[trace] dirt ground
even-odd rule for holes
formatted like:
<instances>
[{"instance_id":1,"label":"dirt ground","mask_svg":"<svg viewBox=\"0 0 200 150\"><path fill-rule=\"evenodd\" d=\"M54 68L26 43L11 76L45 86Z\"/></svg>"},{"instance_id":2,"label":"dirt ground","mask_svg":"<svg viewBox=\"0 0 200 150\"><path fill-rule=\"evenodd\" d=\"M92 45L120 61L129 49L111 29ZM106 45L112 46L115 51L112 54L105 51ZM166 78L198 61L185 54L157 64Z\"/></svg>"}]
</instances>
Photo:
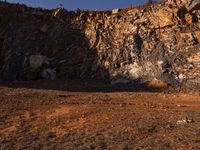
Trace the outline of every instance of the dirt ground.
<instances>
[{"instance_id":1,"label":"dirt ground","mask_svg":"<svg viewBox=\"0 0 200 150\"><path fill-rule=\"evenodd\" d=\"M28 82L24 83L18 82L10 84L2 84L0 87L0 149L33 149L37 150L42 149L65 149L69 150L80 149L84 150L89 149L103 150L108 149L112 150L131 149L183 149L187 150L192 149L200 149L200 92L194 92L181 93L171 92L159 92L155 90L144 89L146 90L127 89L118 85L111 87L98 83L94 84L57 82L46 82L38 81L36 82Z\"/></svg>"}]
</instances>

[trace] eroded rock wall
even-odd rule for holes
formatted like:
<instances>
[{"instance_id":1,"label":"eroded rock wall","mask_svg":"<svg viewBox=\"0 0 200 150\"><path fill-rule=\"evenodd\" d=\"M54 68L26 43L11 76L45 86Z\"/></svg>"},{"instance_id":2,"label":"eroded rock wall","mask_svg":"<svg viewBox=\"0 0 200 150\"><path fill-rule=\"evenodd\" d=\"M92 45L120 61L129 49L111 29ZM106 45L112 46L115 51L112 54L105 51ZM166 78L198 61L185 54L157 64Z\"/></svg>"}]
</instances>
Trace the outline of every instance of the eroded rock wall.
<instances>
[{"instance_id":1,"label":"eroded rock wall","mask_svg":"<svg viewBox=\"0 0 200 150\"><path fill-rule=\"evenodd\" d=\"M42 78L51 79L57 78L62 79L69 79L76 78L101 80L113 83L126 82L136 82L142 83L154 80L161 80L173 86L186 86L199 87L200 83L200 4L198 0L168 0L164 2L121 10L116 9L112 11L67 11L63 9L47 10L29 8L19 5L13 5L5 3L0 3L0 8L1 12L0 17L0 47L1 59L0 63L1 73L1 79L6 80L26 80Z\"/></svg>"}]
</instances>

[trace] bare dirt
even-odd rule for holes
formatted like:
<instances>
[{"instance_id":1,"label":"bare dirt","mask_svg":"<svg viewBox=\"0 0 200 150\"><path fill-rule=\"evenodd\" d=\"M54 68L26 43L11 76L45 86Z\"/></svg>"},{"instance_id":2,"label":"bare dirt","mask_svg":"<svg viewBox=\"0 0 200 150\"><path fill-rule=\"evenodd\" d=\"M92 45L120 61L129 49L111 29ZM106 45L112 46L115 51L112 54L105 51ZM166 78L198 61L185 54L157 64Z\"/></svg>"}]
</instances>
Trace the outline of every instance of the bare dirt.
<instances>
[{"instance_id":1,"label":"bare dirt","mask_svg":"<svg viewBox=\"0 0 200 150\"><path fill-rule=\"evenodd\" d=\"M129 92L124 92L120 86L107 89L107 86L97 83L96 84L57 82L51 82L39 81L37 82L22 82L1 85L0 90L0 149L67 149L103 149L160 149L200 149L200 96L199 92L187 93L173 93L159 92L147 89L143 90L138 90L124 89Z\"/></svg>"}]
</instances>

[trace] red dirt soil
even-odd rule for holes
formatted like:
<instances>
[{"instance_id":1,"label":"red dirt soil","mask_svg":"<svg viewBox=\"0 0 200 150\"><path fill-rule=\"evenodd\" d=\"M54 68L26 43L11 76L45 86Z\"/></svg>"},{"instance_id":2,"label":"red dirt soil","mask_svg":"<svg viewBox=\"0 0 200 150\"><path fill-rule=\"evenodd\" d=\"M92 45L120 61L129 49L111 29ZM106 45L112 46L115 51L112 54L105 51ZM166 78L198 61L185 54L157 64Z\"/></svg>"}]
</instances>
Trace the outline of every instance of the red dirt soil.
<instances>
[{"instance_id":1,"label":"red dirt soil","mask_svg":"<svg viewBox=\"0 0 200 150\"><path fill-rule=\"evenodd\" d=\"M82 149L111 149L186 149L200 149L200 95L198 92L192 93L176 93L166 94L165 92L143 91L134 91L124 92L116 89L107 92L102 90L104 87L99 88L98 84L92 86L87 84L63 83L48 83L37 81L39 82L16 83L9 85L2 85L0 88L0 149ZM90 92L89 88L93 88ZM42 89L37 89L39 87Z\"/></svg>"}]
</instances>

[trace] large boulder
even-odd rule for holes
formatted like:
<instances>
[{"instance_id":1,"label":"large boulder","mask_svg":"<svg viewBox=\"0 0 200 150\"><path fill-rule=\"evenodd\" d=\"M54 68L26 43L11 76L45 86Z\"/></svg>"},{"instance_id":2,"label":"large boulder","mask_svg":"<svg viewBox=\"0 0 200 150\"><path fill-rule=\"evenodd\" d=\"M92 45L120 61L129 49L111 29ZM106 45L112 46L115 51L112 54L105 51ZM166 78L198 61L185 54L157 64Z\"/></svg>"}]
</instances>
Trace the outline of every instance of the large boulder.
<instances>
[{"instance_id":1,"label":"large boulder","mask_svg":"<svg viewBox=\"0 0 200 150\"><path fill-rule=\"evenodd\" d=\"M48 58L46 56L40 55L31 55L29 59L30 67L33 71L36 70L37 70L43 66L44 65L49 64Z\"/></svg>"}]
</instances>

